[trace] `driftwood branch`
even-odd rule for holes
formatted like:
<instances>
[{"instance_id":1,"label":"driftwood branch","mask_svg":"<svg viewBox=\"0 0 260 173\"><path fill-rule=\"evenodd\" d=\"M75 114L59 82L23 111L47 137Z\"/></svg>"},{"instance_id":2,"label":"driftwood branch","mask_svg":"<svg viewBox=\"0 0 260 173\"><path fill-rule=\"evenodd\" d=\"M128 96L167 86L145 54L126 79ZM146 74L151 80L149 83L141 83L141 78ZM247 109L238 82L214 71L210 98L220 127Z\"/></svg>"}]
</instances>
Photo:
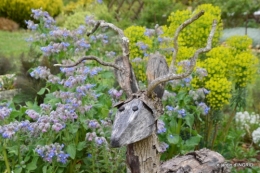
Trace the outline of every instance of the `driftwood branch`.
<instances>
[{"instance_id":1,"label":"driftwood branch","mask_svg":"<svg viewBox=\"0 0 260 173\"><path fill-rule=\"evenodd\" d=\"M100 21L97 21L97 22L91 31L87 32L86 35L89 36L95 32L99 27L100 25Z\"/></svg>"},{"instance_id":2,"label":"driftwood branch","mask_svg":"<svg viewBox=\"0 0 260 173\"><path fill-rule=\"evenodd\" d=\"M138 83L135 81L131 81L131 66L129 58L129 39L126 37L125 36L123 30L119 28L113 24L111 23L107 23L103 21L100 21L100 27L108 27L117 32L119 36L122 40L121 44L123 56L122 58L123 62L123 69L124 67L123 75L125 79L124 83L121 85L122 89L126 92L127 96L130 96L133 92L131 89L131 82Z\"/></svg>"},{"instance_id":3,"label":"driftwood branch","mask_svg":"<svg viewBox=\"0 0 260 173\"><path fill-rule=\"evenodd\" d=\"M172 80L182 79L190 75L192 72L196 64L196 61L200 53L204 53L210 50L212 46L212 41L217 25L217 21L215 20L214 19L210 33L208 37L207 43L206 47L198 49L194 54L190 61L189 69L183 73L179 74L175 74L171 73L168 74L155 79L155 80L151 82L147 89L147 93L149 97L152 93L152 92L156 86L164 82L166 82Z\"/></svg>"},{"instance_id":4,"label":"driftwood branch","mask_svg":"<svg viewBox=\"0 0 260 173\"><path fill-rule=\"evenodd\" d=\"M83 57L80 59L75 63L70 65L54 64L54 66L67 67L72 67L76 66L85 60L94 60L98 62L100 64L104 66L109 66L121 71L124 71L122 70L124 69L119 66L113 63L105 62L98 58L99 57L91 56L87 56Z\"/></svg>"},{"instance_id":5,"label":"driftwood branch","mask_svg":"<svg viewBox=\"0 0 260 173\"><path fill-rule=\"evenodd\" d=\"M174 73L175 69L174 71L175 62L177 57L178 49L178 37L180 32L187 26L193 22L201 17L204 13L204 11L201 11L195 15L191 18L187 20L178 27L176 31L173 39L174 43L174 50L172 60L170 66L170 73Z\"/></svg>"}]
</instances>

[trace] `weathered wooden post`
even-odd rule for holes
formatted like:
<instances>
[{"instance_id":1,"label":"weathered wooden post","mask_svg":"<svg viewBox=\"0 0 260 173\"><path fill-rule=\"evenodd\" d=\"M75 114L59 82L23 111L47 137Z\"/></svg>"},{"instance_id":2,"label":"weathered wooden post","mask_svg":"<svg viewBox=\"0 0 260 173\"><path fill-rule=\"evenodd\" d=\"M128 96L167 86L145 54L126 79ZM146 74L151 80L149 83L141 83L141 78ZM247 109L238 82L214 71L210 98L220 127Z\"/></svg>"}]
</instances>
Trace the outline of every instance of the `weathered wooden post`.
<instances>
[{"instance_id":1,"label":"weathered wooden post","mask_svg":"<svg viewBox=\"0 0 260 173\"><path fill-rule=\"evenodd\" d=\"M126 158L128 167L132 173L146 173L187 172L226 172L216 164L224 163L224 158L219 154L210 150L204 149L190 153L186 156L174 158L164 163L160 163L160 154L161 150L156 133L157 129L157 119L163 114L163 109L161 99L164 92L164 83L168 81L182 79L190 75L195 67L196 61L200 53L205 53L211 49L212 40L217 26L217 22L213 20L212 28L208 38L206 47L198 49L190 59L190 68L183 73L179 74L175 74L175 61L178 50L178 45L177 38L182 29L196 20L204 14L203 10L180 25L176 31L174 37L174 49L173 58L169 69L164 57L161 54L157 53L151 55L148 61L146 73L148 80L148 86L146 90L142 91L140 90L133 70L129 58L129 40L124 35L123 31L114 25L103 21L98 21L92 31L86 35L89 35L95 32L98 27L109 27L118 33L122 40L122 56L116 59L114 63L106 62L94 56L86 56L80 59L77 63L67 66L59 65L57 66L70 67L75 66L85 60L94 60L105 66L109 66L114 68L116 77L119 84L126 94L128 98L126 100L116 104L118 111L116 114L111 135L111 147L116 147L127 146L127 154Z\"/></svg>"}]
</instances>

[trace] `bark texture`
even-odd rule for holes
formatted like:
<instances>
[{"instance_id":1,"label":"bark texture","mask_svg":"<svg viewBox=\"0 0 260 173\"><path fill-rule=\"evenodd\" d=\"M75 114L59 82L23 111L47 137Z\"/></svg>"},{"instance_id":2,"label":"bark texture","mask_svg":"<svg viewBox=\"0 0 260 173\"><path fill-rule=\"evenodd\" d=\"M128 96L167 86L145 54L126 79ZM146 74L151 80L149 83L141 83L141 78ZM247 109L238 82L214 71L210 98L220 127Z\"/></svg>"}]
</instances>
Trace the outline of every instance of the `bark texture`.
<instances>
[{"instance_id":1,"label":"bark texture","mask_svg":"<svg viewBox=\"0 0 260 173\"><path fill-rule=\"evenodd\" d=\"M221 166L225 161L224 157L218 153L205 148L203 149L186 154L186 155L173 158L167 161L162 164L160 173L227 173L230 171L229 170Z\"/></svg>"},{"instance_id":2,"label":"bark texture","mask_svg":"<svg viewBox=\"0 0 260 173\"><path fill-rule=\"evenodd\" d=\"M151 135L151 136L133 144L128 145L127 152L127 162L128 166L131 171L131 173L159 173L160 171L160 153L159 153L157 148L159 147L157 142L158 142L157 136L155 135Z\"/></svg>"}]
</instances>

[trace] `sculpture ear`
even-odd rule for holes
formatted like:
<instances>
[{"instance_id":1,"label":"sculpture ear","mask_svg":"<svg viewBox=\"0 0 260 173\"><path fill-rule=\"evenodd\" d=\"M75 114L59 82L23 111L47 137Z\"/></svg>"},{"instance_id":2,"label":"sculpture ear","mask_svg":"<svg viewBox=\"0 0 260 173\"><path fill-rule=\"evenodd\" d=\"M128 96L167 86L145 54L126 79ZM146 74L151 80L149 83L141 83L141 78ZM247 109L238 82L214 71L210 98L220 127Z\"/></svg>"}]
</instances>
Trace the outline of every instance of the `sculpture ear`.
<instances>
[{"instance_id":1,"label":"sculpture ear","mask_svg":"<svg viewBox=\"0 0 260 173\"><path fill-rule=\"evenodd\" d=\"M130 66L130 88L132 92L132 93L136 93L139 89L139 87L133 70L131 64L129 64ZM122 89L124 90L125 88L126 83L125 80L127 78L126 73L119 70L115 69L115 74L117 81ZM115 60L115 64L123 68L124 69L123 57L119 57Z\"/></svg>"}]
</instances>

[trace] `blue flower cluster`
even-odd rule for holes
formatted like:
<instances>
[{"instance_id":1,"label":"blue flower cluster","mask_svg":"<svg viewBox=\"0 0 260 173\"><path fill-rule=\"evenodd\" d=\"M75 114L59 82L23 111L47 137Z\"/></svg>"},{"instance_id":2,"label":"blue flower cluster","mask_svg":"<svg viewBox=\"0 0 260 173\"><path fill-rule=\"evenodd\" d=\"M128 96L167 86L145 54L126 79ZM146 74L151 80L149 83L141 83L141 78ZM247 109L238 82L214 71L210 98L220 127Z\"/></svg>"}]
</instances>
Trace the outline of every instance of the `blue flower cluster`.
<instances>
[{"instance_id":1,"label":"blue flower cluster","mask_svg":"<svg viewBox=\"0 0 260 173\"><path fill-rule=\"evenodd\" d=\"M5 106L1 107L0 108L0 120L2 120L9 116L12 110L12 109Z\"/></svg>"},{"instance_id":2,"label":"blue flower cluster","mask_svg":"<svg viewBox=\"0 0 260 173\"><path fill-rule=\"evenodd\" d=\"M157 122L157 132L158 134L165 133L166 132L165 123L161 120L159 119Z\"/></svg>"},{"instance_id":3,"label":"blue flower cluster","mask_svg":"<svg viewBox=\"0 0 260 173\"><path fill-rule=\"evenodd\" d=\"M210 109L210 107L209 107L203 102L202 102L198 104L198 106L202 111L202 115L207 115L209 113Z\"/></svg>"},{"instance_id":4,"label":"blue flower cluster","mask_svg":"<svg viewBox=\"0 0 260 173\"><path fill-rule=\"evenodd\" d=\"M39 146L39 145L36 147L35 152L40 155L43 159L43 160L48 162L51 163L56 157L56 161L61 163L66 164L68 160L69 154L67 154L62 150L64 147L63 143L62 145L55 143L53 144L43 146Z\"/></svg>"}]
</instances>

